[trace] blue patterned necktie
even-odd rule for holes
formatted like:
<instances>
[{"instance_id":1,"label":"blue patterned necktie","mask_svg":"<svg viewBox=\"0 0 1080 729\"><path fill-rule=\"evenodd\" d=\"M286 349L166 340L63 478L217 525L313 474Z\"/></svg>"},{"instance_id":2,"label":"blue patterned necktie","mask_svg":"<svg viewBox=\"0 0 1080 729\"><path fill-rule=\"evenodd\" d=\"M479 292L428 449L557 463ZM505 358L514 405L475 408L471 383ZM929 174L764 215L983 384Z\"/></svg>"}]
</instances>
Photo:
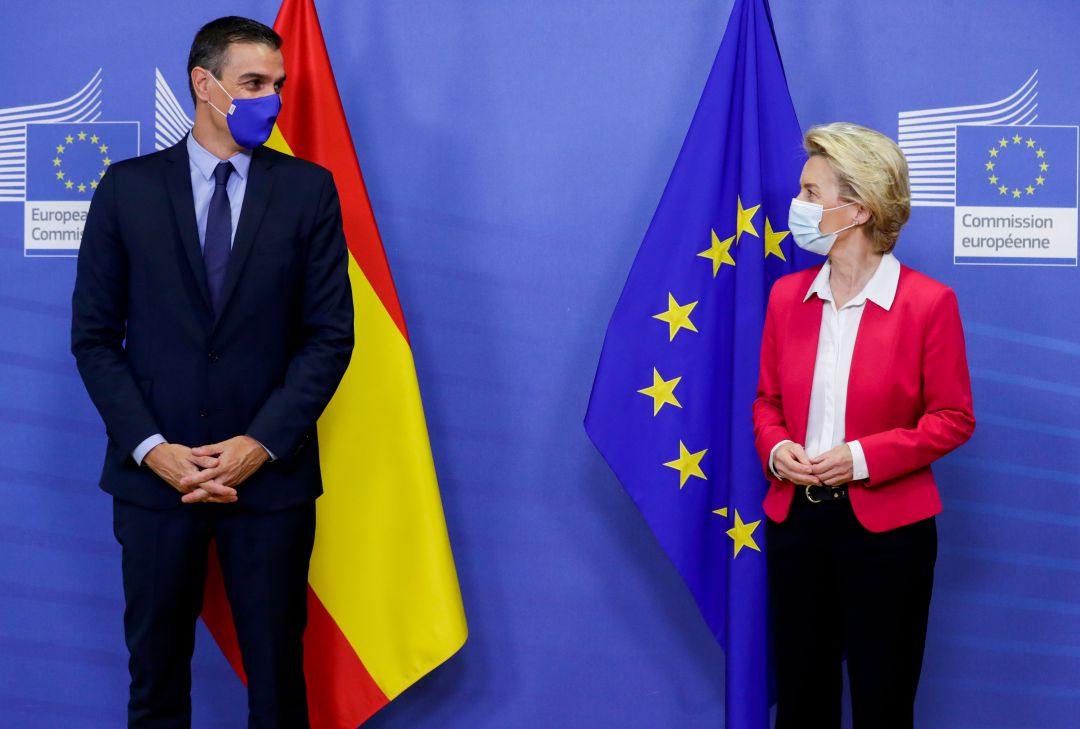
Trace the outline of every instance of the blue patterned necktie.
<instances>
[{"instance_id":1,"label":"blue patterned necktie","mask_svg":"<svg viewBox=\"0 0 1080 729\"><path fill-rule=\"evenodd\" d=\"M220 298L231 250L232 224L231 208L227 190L227 181L234 168L231 163L226 161L218 164L214 171L215 188L210 201L206 225L203 254L206 274L211 300L215 315L219 313Z\"/></svg>"}]
</instances>

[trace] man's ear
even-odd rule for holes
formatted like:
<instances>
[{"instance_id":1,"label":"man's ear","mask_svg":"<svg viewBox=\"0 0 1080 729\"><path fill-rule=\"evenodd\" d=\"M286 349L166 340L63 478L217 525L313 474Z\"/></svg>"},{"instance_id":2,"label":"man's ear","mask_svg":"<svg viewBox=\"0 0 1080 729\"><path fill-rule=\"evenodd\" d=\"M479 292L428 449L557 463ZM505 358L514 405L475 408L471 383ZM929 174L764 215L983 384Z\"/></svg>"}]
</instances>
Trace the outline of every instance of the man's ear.
<instances>
[{"instance_id":1,"label":"man's ear","mask_svg":"<svg viewBox=\"0 0 1080 729\"><path fill-rule=\"evenodd\" d=\"M203 68L197 66L191 70L191 82L195 92L196 97L199 101L208 102L210 90L209 87L212 82L210 76L210 72Z\"/></svg>"}]
</instances>

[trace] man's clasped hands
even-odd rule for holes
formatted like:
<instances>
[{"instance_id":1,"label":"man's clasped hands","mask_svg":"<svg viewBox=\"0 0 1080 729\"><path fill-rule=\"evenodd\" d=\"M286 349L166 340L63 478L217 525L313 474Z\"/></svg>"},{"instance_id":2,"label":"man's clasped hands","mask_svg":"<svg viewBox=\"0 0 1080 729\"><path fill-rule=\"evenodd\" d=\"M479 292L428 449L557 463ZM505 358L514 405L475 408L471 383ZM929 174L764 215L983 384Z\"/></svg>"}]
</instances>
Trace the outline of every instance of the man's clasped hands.
<instances>
[{"instance_id":1,"label":"man's clasped hands","mask_svg":"<svg viewBox=\"0 0 1080 729\"><path fill-rule=\"evenodd\" d=\"M160 443L148 452L143 462L171 486L182 494L182 502L188 504L201 503L232 503L238 500L237 488L269 459L268 451L256 440L246 435L240 435L220 442L193 448L173 443Z\"/></svg>"}]
</instances>

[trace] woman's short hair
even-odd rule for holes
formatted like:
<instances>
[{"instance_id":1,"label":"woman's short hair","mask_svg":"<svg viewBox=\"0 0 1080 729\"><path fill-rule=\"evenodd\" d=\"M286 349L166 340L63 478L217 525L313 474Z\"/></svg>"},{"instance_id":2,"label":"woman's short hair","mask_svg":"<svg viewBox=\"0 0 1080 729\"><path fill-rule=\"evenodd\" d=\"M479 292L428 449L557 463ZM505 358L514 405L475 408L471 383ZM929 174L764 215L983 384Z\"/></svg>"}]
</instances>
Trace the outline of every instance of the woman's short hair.
<instances>
[{"instance_id":1,"label":"woman's short hair","mask_svg":"<svg viewBox=\"0 0 1080 729\"><path fill-rule=\"evenodd\" d=\"M853 123L837 122L811 128L805 136L804 147L810 155L823 157L837 175L842 201L859 203L872 214L865 226L868 234L881 252L888 253L895 247L901 228L910 217L910 192L908 166L903 153L892 139L876 131Z\"/></svg>"}]
</instances>

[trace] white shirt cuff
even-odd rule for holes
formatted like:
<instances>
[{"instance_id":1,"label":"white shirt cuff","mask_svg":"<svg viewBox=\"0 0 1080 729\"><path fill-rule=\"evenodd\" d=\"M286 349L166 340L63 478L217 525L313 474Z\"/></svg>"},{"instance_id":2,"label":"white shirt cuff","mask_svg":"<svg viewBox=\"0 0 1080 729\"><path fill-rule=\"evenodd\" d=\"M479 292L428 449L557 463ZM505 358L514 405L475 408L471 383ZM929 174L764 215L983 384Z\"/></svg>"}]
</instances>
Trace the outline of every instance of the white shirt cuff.
<instances>
[{"instance_id":1,"label":"white shirt cuff","mask_svg":"<svg viewBox=\"0 0 1080 729\"><path fill-rule=\"evenodd\" d=\"M779 447L785 444L792 443L794 442L790 440L783 440L779 442L771 449L769 457L768 466L769 471L773 474L776 479L781 481L786 480L778 474L774 467L774 456Z\"/></svg>"},{"instance_id":2,"label":"white shirt cuff","mask_svg":"<svg viewBox=\"0 0 1080 729\"><path fill-rule=\"evenodd\" d=\"M869 474L865 456L863 449L858 440L854 440L847 443L851 452L853 464L853 480L857 481L864 480L869 478Z\"/></svg>"},{"instance_id":3,"label":"white shirt cuff","mask_svg":"<svg viewBox=\"0 0 1080 729\"><path fill-rule=\"evenodd\" d=\"M138 445L132 452L132 456L137 465L141 466L144 458L153 448L160 444L168 442L159 432L147 438Z\"/></svg>"},{"instance_id":4,"label":"white shirt cuff","mask_svg":"<svg viewBox=\"0 0 1080 729\"><path fill-rule=\"evenodd\" d=\"M276 457L272 451L256 439L252 438L257 443L265 450L268 456L270 462L274 462L273 461L277 460Z\"/></svg>"}]
</instances>

